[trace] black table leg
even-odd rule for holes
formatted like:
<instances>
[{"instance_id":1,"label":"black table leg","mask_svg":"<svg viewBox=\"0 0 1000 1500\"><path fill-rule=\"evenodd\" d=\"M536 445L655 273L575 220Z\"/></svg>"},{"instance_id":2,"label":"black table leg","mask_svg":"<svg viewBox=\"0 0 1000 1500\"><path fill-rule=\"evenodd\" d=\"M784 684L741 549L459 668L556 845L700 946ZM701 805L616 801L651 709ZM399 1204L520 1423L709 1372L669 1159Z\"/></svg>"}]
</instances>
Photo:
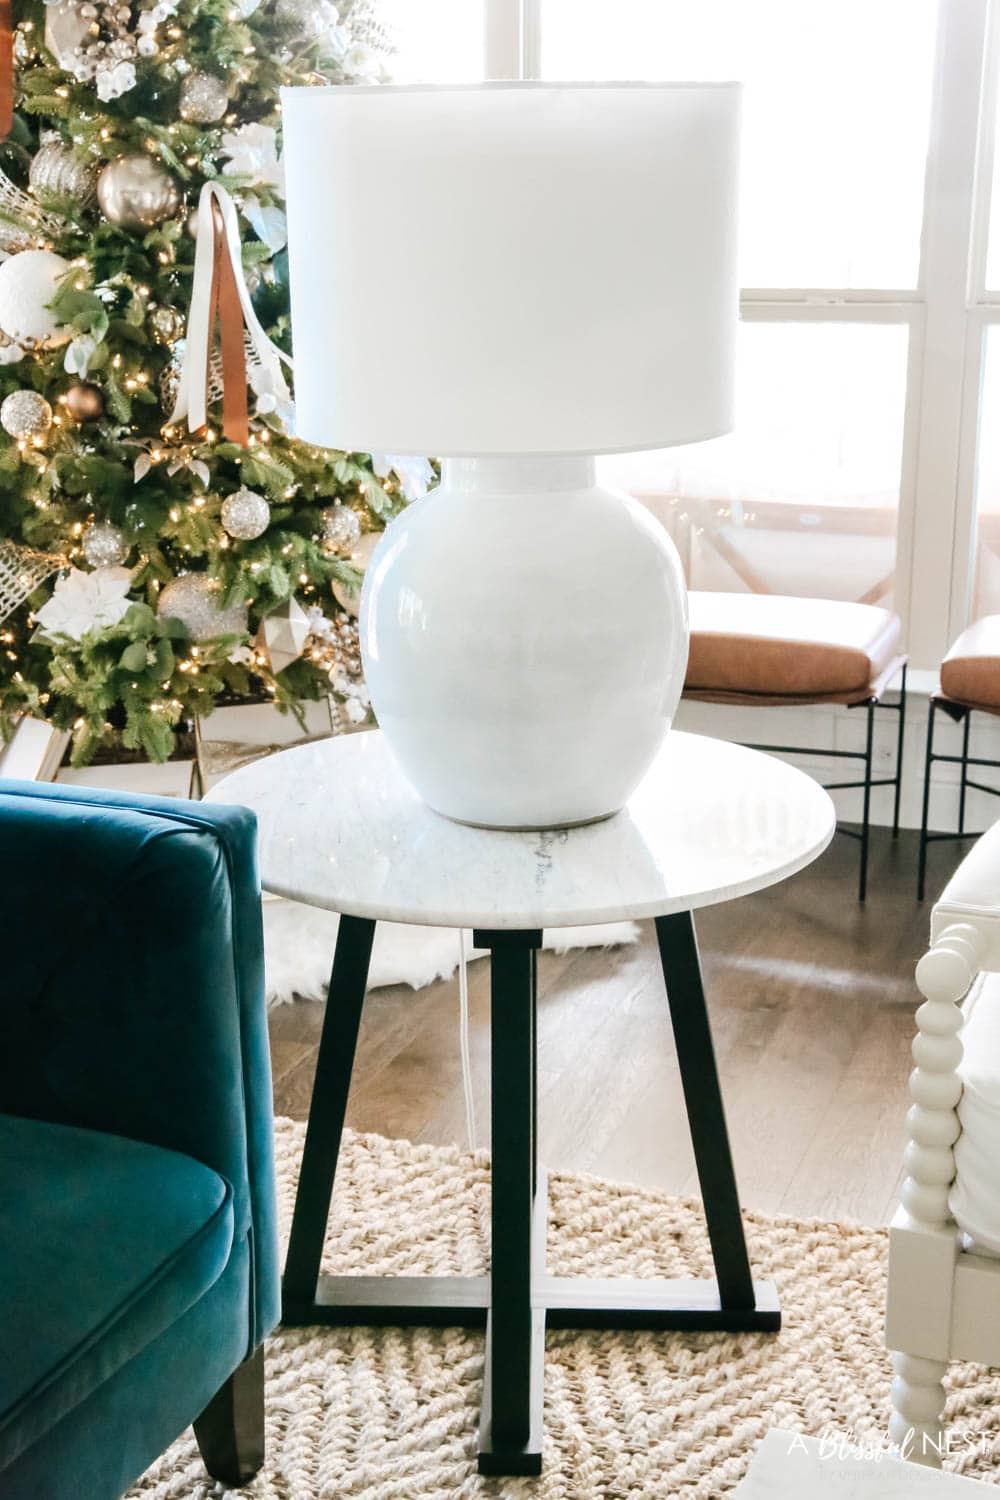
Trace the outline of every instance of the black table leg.
<instances>
[{"instance_id":1,"label":"black table leg","mask_svg":"<svg viewBox=\"0 0 1000 1500\"><path fill-rule=\"evenodd\" d=\"M716 1280L556 1277L546 1274L547 1183L537 1166L536 955L543 934L533 931L476 931L473 942L492 951L492 1268L488 1277L318 1275L375 926L369 921L342 917L321 1044L284 1282L283 1318L286 1324L457 1326L486 1329L486 1359L478 1468L487 1475L533 1475L541 1471L544 1346L546 1328L750 1331L777 1331L781 1311L773 1284L752 1283L691 916L687 913L656 919L658 939L716 1272Z\"/></svg>"},{"instance_id":2,"label":"black table leg","mask_svg":"<svg viewBox=\"0 0 1000 1500\"><path fill-rule=\"evenodd\" d=\"M689 1123L722 1307L727 1310L753 1309L755 1298L703 985L693 920L690 911L656 918L656 930Z\"/></svg>"},{"instance_id":3,"label":"black table leg","mask_svg":"<svg viewBox=\"0 0 1000 1500\"><path fill-rule=\"evenodd\" d=\"M533 1229L537 1172L535 1138L537 1097L535 1075L536 952L543 937L539 931L474 932L473 945L491 949L492 1151L492 1208L491 1309L487 1320L486 1375L480 1429L479 1471L489 1474L538 1474L541 1470L541 1431L545 1309L533 1305Z\"/></svg>"},{"instance_id":4,"label":"black table leg","mask_svg":"<svg viewBox=\"0 0 1000 1500\"><path fill-rule=\"evenodd\" d=\"M300 1313L314 1303L352 1072L376 922L348 916L341 916L320 1045L283 1282L283 1315L286 1322L304 1321Z\"/></svg>"}]
</instances>

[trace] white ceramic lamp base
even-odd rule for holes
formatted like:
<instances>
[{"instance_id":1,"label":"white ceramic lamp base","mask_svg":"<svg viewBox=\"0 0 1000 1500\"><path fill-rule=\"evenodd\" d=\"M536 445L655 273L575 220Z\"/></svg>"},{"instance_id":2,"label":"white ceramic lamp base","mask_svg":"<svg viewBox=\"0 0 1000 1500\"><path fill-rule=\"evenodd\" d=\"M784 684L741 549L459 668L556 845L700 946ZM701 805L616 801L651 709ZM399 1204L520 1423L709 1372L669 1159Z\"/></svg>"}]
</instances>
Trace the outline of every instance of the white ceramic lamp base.
<instances>
[{"instance_id":1,"label":"white ceramic lamp base","mask_svg":"<svg viewBox=\"0 0 1000 1500\"><path fill-rule=\"evenodd\" d=\"M591 457L446 459L441 485L392 521L368 566L360 605L361 643L367 682L379 724L406 775L430 807L454 820L494 828L543 829L595 821L619 811L645 773L670 726L683 685L688 645L686 590L676 549L662 527L635 500L597 485Z\"/></svg>"}]
</instances>

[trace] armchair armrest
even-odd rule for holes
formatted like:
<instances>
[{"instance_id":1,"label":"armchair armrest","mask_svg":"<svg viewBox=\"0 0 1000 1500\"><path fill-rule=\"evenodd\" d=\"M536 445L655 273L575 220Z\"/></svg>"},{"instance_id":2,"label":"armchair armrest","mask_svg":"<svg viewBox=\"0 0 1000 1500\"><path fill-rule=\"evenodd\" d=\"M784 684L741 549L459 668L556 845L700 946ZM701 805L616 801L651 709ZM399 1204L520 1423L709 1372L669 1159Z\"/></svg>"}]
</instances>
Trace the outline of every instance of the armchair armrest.
<instances>
[{"instance_id":1,"label":"armchair armrest","mask_svg":"<svg viewBox=\"0 0 1000 1500\"><path fill-rule=\"evenodd\" d=\"M245 809L0 780L0 881L7 918L0 996L0 1111L88 1127L182 1151L212 1167L233 1186L236 1234L249 1236L253 1274L248 1351L277 1319L277 1259L270 1072L263 985L263 952L253 814Z\"/></svg>"}]
</instances>

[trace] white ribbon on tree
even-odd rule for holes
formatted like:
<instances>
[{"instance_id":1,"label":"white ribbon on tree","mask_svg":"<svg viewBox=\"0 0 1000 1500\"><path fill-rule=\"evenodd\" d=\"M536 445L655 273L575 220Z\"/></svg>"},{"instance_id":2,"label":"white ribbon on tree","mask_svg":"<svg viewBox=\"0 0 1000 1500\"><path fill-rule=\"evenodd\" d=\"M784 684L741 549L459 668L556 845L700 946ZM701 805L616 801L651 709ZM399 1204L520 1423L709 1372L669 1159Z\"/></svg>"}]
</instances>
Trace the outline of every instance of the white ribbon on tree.
<instances>
[{"instance_id":1,"label":"white ribbon on tree","mask_svg":"<svg viewBox=\"0 0 1000 1500\"><path fill-rule=\"evenodd\" d=\"M247 354L244 348L244 325L255 371L255 390L269 393L277 407L291 404L291 396L281 368L282 361L291 369L291 361L270 339L257 319L243 273L237 212L230 194L216 182L203 185L199 200L193 285L177 397L167 425L177 425L186 419L189 432L207 425L210 362L217 318L223 366L223 433L235 441L246 443Z\"/></svg>"}]
</instances>

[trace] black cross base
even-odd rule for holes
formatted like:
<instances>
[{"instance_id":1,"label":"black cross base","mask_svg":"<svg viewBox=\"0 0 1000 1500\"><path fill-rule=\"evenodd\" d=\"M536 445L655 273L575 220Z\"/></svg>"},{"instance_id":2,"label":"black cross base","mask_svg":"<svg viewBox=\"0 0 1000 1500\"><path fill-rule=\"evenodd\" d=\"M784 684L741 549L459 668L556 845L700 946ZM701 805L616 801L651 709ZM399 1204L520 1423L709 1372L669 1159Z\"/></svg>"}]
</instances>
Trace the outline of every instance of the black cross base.
<instances>
[{"instance_id":1,"label":"black cross base","mask_svg":"<svg viewBox=\"0 0 1000 1500\"><path fill-rule=\"evenodd\" d=\"M373 920L341 917L283 1285L284 1324L457 1326L486 1329L486 1363L479 1440L479 1471L491 1475L539 1475L541 1468L545 1328L743 1331L778 1331L782 1315L773 1283L752 1281L742 1224L692 920L686 912L656 919L658 941L715 1269L716 1280L553 1277L545 1273L548 1195L545 1173L537 1168L536 1011L536 955L543 935L537 931L476 931L474 945L492 951L492 1251L489 1277L330 1276L319 1273L375 927Z\"/></svg>"}]
</instances>

